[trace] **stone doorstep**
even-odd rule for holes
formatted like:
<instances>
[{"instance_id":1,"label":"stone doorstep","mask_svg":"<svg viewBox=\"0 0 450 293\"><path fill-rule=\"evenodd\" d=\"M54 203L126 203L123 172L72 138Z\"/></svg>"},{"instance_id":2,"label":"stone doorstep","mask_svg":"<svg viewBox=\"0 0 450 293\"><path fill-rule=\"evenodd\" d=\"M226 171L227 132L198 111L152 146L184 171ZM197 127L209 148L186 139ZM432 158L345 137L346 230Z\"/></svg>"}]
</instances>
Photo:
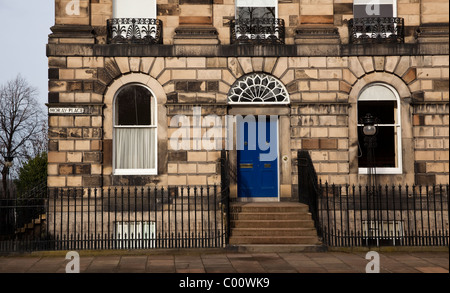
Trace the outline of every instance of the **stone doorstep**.
<instances>
[{"instance_id":1,"label":"stone doorstep","mask_svg":"<svg viewBox=\"0 0 450 293\"><path fill-rule=\"evenodd\" d=\"M246 212L242 212L234 215L234 216L231 221L248 220L310 220L311 218L311 214L309 213L303 213L289 212L281 213L283 212L277 213L256 213Z\"/></svg>"},{"instance_id":2,"label":"stone doorstep","mask_svg":"<svg viewBox=\"0 0 450 293\"><path fill-rule=\"evenodd\" d=\"M300 228L298 227L307 228L313 228L315 223L311 220L238 220L231 223L232 228L289 228Z\"/></svg>"},{"instance_id":3,"label":"stone doorstep","mask_svg":"<svg viewBox=\"0 0 450 293\"><path fill-rule=\"evenodd\" d=\"M316 236L317 232L315 228L263 228L259 229L251 228L234 228L233 231L233 236L270 236L274 237L283 236Z\"/></svg>"},{"instance_id":4,"label":"stone doorstep","mask_svg":"<svg viewBox=\"0 0 450 293\"><path fill-rule=\"evenodd\" d=\"M307 205L299 203L287 203L283 202L267 203L261 202L263 203L253 203L235 202L230 205L232 212L244 212L263 213L272 212L270 213L289 212L306 212L310 209Z\"/></svg>"},{"instance_id":5,"label":"stone doorstep","mask_svg":"<svg viewBox=\"0 0 450 293\"><path fill-rule=\"evenodd\" d=\"M284 245L276 244L241 244L239 245L230 245L230 249L232 249L240 253L287 253L310 252L327 252L327 247L323 245L295 244L288 244Z\"/></svg>"},{"instance_id":6,"label":"stone doorstep","mask_svg":"<svg viewBox=\"0 0 450 293\"><path fill-rule=\"evenodd\" d=\"M319 240L318 240L317 236L279 236L275 237L271 236L250 236L244 235L246 236L231 236L229 240L231 244L282 244L280 245L287 244L306 244L315 245L319 244Z\"/></svg>"},{"instance_id":7,"label":"stone doorstep","mask_svg":"<svg viewBox=\"0 0 450 293\"><path fill-rule=\"evenodd\" d=\"M320 244L308 206L300 203L233 203L231 207L232 212L230 244L238 247L250 245L264 245L247 249L259 249L271 251L270 245L280 246L287 245L304 245L315 246ZM301 246L294 249L302 251L306 248ZM289 251L294 247L284 247Z\"/></svg>"}]
</instances>

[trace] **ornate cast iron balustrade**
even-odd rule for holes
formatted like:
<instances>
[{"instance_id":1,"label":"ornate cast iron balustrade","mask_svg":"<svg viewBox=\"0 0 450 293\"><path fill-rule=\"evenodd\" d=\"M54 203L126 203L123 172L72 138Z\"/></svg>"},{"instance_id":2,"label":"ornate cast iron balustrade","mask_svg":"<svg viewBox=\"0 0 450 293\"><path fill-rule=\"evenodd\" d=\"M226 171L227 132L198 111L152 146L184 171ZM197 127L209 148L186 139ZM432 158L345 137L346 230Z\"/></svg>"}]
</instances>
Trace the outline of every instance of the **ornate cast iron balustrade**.
<instances>
[{"instance_id":1,"label":"ornate cast iron balustrade","mask_svg":"<svg viewBox=\"0 0 450 293\"><path fill-rule=\"evenodd\" d=\"M379 18L355 18L349 20L349 27L350 43L356 44L361 43L400 43L404 43L404 19L395 17L381 17Z\"/></svg>"},{"instance_id":2,"label":"ornate cast iron balustrade","mask_svg":"<svg viewBox=\"0 0 450 293\"><path fill-rule=\"evenodd\" d=\"M256 19L239 19L231 20L230 24L231 32L231 44L240 43L258 43L281 44L285 44L285 23L283 19L269 18L260 18Z\"/></svg>"},{"instance_id":3,"label":"ornate cast iron balustrade","mask_svg":"<svg viewBox=\"0 0 450 293\"><path fill-rule=\"evenodd\" d=\"M107 20L108 43L117 44L162 44L162 21L157 19L145 18L116 18Z\"/></svg>"}]
</instances>

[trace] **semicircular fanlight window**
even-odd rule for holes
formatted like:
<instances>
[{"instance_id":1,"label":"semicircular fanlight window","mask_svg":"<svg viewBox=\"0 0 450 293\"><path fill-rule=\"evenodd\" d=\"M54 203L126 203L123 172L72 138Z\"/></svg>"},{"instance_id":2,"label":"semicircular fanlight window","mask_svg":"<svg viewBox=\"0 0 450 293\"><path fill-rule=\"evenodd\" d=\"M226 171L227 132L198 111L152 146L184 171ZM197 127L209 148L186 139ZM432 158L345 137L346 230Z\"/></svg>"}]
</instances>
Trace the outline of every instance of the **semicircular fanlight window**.
<instances>
[{"instance_id":1,"label":"semicircular fanlight window","mask_svg":"<svg viewBox=\"0 0 450 293\"><path fill-rule=\"evenodd\" d=\"M262 73L254 73L243 77L236 81L230 90L228 97L229 104L238 103L242 104L245 103L251 104L252 103L274 103L289 104L289 95L284 85L279 80L272 76Z\"/></svg>"}]
</instances>

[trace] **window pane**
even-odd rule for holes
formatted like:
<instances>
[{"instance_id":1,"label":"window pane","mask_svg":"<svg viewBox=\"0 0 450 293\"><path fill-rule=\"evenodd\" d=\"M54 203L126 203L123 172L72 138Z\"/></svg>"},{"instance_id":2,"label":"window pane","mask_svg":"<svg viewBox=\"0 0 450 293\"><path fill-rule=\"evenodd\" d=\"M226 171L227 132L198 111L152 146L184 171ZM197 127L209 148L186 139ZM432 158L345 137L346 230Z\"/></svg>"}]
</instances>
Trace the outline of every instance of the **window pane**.
<instances>
[{"instance_id":1,"label":"window pane","mask_svg":"<svg viewBox=\"0 0 450 293\"><path fill-rule=\"evenodd\" d=\"M136 125L151 125L151 93L145 88L141 86L128 86L120 91L119 95L117 97L117 111L116 109L117 116L116 125L127 126Z\"/></svg>"},{"instance_id":2,"label":"window pane","mask_svg":"<svg viewBox=\"0 0 450 293\"><path fill-rule=\"evenodd\" d=\"M363 119L366 114L369 113L374 117L377 118L376 123L379 124L395 124L396 117L397 103L396 101L359 101L358 104L358 124L362 124Z\"/></svg>"},{"instance_id":3,"label":"window pane","mask_svg":"<svg viewBox=\"0 0 450 293\"><path fill-rule=\"evenodd\" d=\"M236 6L237 7L274 7L278 5L278 0L235 0Z\"/></svg>"},{"instance_id":4,"label":"window pane","mask_svg":"<svg viewBox=\"0 0 450 293\"><path fill-rule=\"evenodd\" d=\"M275 7L238 7L238 11L237 9L239 19L246 19L271 18L275 18Z\"/></svg>"},{"instance_id":5,"label":"window pane","mask_svg":"<svg viewBox=\"0 0 450 293\"><path fill-rule=\"evenodd\" d=\"M365 88L358 98L358 101L397 101L396 96L393 90L383 85L375 84L373 84Z\"/></svg>"},{"instance_id":6,"label":"window pane","mask_svg":"<svg viewBox=\"0 0 450 293\"><path fill-rule=\"evenodd\" d=\"M116 18L156 18L156 0L114 0L113 5L113 17Z\"/></svg>"},{"instance_id":7,"label":"window pane","mask_svg":"<svg viewBox=\"0 0 450 293\"><path fill-rule=\"evenodd\" d=\"M115 161L116 169L152 169L156 168L156 152L155 147L156 133L156 129L138 128L137 129L131 128L115 128Z\"/></svg>"},{"instance_id":8,"label":"window pane","mask_svg":"<svg viewBox=\"0 0 450 293\"><path fill-rule=\"evenodd\" d=\"M361 0L359 1L354 1L354 6L353 10L355 18L376 17L394 17L394 0L381 0L377 1L365 0Z\"/></svg>"},{"instance_id":9,"label":"window pane","mask_svg":"<svg viewBox=\"0 0 450 293\"><path fill-rule=\"evenodd\" d=\"M374 167L396 167L396 141L395 126L380 126L376 128L378 131L376 137L376 146L374 149ZM372 167L368 159L368 151L365 140L365 136L363 133L363 127L359 125L358 130L358 136L361 154L358 160L359 166L361 168L368 167Z\"/></svg>"}]
</instances>

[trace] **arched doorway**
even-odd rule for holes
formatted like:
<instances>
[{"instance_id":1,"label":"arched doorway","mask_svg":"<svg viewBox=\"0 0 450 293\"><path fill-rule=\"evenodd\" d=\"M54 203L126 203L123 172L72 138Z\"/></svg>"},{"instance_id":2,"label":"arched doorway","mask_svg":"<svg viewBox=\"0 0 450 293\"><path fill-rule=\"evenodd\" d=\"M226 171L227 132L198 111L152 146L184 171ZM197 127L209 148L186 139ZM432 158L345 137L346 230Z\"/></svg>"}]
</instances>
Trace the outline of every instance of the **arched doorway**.
<instances>
[{"instance_id":1,"label":"arched doorway","mask_svg":"<svg viewBox=\"0 0 450 293\"><path fill-rule=\"evenodd\" d=\"M228 104L233 108L235 115L235 123L237 174L237 195L240 200L257 201L279 201L280 195L280 106L284 109L290 102L289 95L284 85L276 77L263 73L252 73L242 77L235 82L228 93Z\"/></svg>"}]
</instances>

